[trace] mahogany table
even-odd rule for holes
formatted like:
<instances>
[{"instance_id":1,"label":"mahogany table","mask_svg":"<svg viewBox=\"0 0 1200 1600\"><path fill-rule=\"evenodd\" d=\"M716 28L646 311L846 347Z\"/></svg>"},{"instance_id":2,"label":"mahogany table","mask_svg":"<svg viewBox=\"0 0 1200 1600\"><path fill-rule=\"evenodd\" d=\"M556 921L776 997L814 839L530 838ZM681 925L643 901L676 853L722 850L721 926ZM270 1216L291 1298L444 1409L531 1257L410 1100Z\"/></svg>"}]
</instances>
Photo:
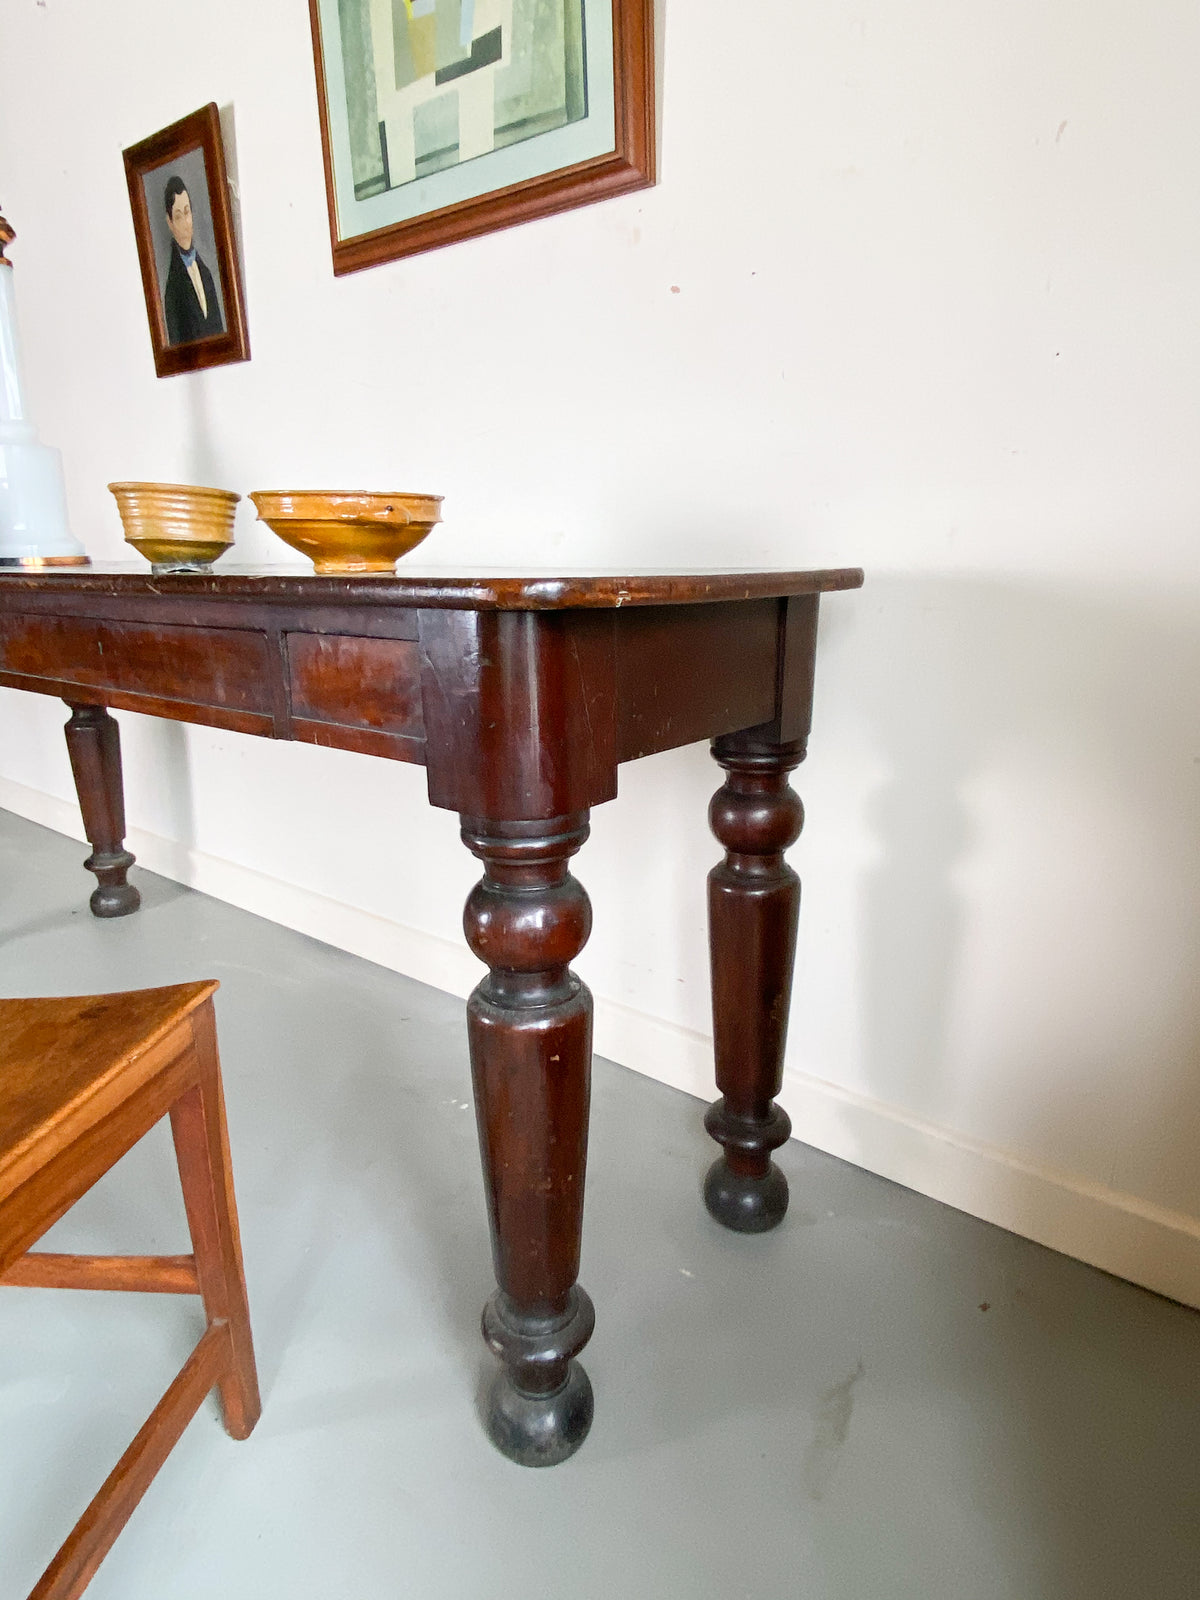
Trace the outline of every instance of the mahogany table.
<instances>
[{"instance_id":1,"label":"mahogany table","mask_svg":"<svg viewBox=\"0 0 1200 1600\"><path fill-rule=\"evenodd\" d=\"M810 718L819 594L859 586L861 571L455 576L405 568L400 575L326 577L271 569L160 576L117 568L0 572L0 684L61 697L71 709L65 732L97 884L90 907L100 918L136 910L125 831L118 727L108 707L424 764L431 804L460 813L463 841L484 865L463 913L467 943L490 970L466 1004L469 1046L498 1287L483 1311L484 1340L501 1359L485 1413L489 1436L510 1459L533 1466L565 1460L585 1439L594 1408L589 1380L576 1359L594 1328L594 1307L577 1281L582 1216L591 1052L591 994L569 968L591 931L589 898L568 867L589 834L589 808L616 796L619 763L708 737L725 777L710 806L710 824L726 855L708 877L717 1100L704 1121L723 1151L704 1181L704 1200L716 1220L738 1231L763 1231L782 1220L789 1192L771 1154L791 1133L787 1115L772 1102L780 1089L800 888L782 853L798 836L804 815L787 775L803 759Z\"/></svg>"}]
</instances>

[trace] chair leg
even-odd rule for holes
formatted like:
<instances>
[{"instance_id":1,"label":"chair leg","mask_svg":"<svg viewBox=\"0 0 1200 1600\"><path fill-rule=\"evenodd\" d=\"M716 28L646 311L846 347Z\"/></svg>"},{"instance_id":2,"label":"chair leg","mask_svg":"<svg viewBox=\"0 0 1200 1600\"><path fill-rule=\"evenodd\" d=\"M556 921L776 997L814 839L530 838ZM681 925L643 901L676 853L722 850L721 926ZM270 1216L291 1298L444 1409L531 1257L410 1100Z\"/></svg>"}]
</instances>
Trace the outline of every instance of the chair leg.
<instances>
[{"instance_id":1,"label":"chair leg","mask_svg":"<svg viewBox=\"0 0 1200 1600\"><path fill-rule=\"evenodd\" d=\"M259 1417L261 1408L245 1284L212 1003L208 1002L192 1014L191 1023L200 1072L198 1082L172 1106L170 1118L202 1298L209 1326L223 1322L229 1329L230 1363L218 1383L226 1429L234 1438L246 1439Z\"/></svg>"},{"instance_id":2,"label":"chair leg","mask_svg":"<svg viewBox=\"0 0 1200 1600\"><path fill-rule=\"evenodd\" d=\"M224 1370L229 1370L228 1325L209 1326L189 1359L30 1594L29 1600L78 1600L185 1429Z\"/></svg>"}]
</instances>

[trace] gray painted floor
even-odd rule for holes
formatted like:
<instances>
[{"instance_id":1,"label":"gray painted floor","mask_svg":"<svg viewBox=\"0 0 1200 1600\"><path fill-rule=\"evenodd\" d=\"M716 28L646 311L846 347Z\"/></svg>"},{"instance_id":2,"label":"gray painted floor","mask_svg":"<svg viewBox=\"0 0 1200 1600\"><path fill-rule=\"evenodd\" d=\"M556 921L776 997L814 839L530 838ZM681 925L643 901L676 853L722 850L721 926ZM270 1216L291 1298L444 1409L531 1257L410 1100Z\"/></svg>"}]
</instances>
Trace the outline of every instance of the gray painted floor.
<instances>
[{"instance_id":1,"label":"gray painted floor","mask_svg":"<svg viewBox=\"0 0 1200 1600\"><path fill-rule=\"evenodd\" d=\"M414 1599L771 1600L1194 1600L1200 1593L1200 1317L791 1142L781 1154L794 1195L785 1227L764 1239L729 1237L704 1215L697 1185L711 1154L694 1100L597 1061L583 1278L598 1307L598 1330L584 1357L597 1393L596 1425L579 1456L552 1471L522 1471L493 1452L472 1414L483 1361L476 1319L491 1282L460 1005L448 996L140 871L144 910L126 921L98 924L87 914L81 845L0 812L0 993L96 992L215 975L227 1100L266 1412L249 1443L229 1441L210 1401L189 1429L89 1590L89 1600ZM196 1301L0 1290L0 1600L22 1597L169 1381L199 1330ZM60 1248L175 1252L186 1239L165 1130L158 1128L54 1230Z\"/></svg>"}]
</instances>

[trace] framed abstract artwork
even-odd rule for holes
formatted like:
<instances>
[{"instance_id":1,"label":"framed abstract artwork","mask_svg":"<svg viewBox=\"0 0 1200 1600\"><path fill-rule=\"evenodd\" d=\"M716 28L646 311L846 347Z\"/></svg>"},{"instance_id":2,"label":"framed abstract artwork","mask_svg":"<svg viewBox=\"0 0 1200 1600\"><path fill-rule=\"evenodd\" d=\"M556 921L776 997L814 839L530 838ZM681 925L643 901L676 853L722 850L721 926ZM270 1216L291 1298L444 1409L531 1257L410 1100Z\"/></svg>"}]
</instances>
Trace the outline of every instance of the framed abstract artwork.
<instances>
[{"instance_id":1,"label":"framed abstract artwork","mask_svg":"<svg viewBox=\"0 0 1200 1600\"><path fill-rule=\"evenodd\" d=\"M334 272L346 273L648 186L655 180L653 0L309 0Z\"/></svg>"},{"instance_id":2,"label":"framed abstract artwork","mask_svg":"<svg viewBox=\"0 0 1200 1600\"><path fill-rule=\"evenodd\" d=\"M161 377L249 359L249 348L217 105L213 102L123 152L156 372Z\"/></svg>"}]
</instances>

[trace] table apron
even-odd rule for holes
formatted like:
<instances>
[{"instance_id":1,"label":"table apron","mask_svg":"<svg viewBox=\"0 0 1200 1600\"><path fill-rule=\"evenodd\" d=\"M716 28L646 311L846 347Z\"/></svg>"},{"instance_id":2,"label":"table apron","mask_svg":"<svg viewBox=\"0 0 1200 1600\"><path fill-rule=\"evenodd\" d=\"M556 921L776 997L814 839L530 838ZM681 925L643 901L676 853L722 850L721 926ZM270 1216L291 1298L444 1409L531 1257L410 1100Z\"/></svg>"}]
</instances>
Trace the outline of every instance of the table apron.
<instances>
[{"instance_id":1,"label":"table apron","mask_svg":"<svg viewBox=\"0 0 1200 1600\"><path fill-rule=\"evenodd\" d=\"M271 627L218 626L206 608L204 625L173 624L157 612L153 620L55 614L42 610L0 612L0 685L56 696L72 704L98 704L260 736L300 741L420 764L425 760L418 645L413 638L385 636L380 618L374 634L326 632L316 618L275 618ZM406 613L395 619L401 629L409 622Z\"/></svg>"},{"instance_id":2,"label":"table apron","mask_svg":"<svg viewBox=\"0 0 1200 1600\"><path fill-rule=\"evenodd\" d=\"M429 766L432 803L473 814L495 803L498 815L542 815L548 803L573 811L613 797L619 763L749 727L787 739L807 732L817 595L616 610L518 613L256 602L169 594L84 596L48 588L0 596L0 684L84 704L97 704L259 736L300 741Z\"/></svg>"}]
</instances>

